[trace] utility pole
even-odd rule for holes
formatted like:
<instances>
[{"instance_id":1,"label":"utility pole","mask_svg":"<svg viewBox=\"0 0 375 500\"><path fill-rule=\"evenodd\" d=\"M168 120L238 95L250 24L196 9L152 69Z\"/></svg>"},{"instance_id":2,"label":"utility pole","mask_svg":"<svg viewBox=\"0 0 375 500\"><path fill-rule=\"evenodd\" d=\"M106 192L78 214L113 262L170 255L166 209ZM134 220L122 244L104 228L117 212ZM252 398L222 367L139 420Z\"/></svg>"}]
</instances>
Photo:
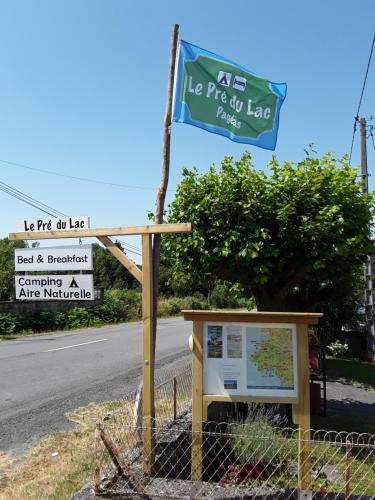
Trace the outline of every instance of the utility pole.
<instances>
[{"instance_id":1,"label":"utility pole","mask_svg":"<svg viewBox=\"0 0 375 500\"><path fill-rule=\"evenodd\" d=\"M369 360L375 360L375 321L374 314L373 291L372 268L372 260L371 256L368 256L365 266L365 307L367 336L367 345L366 354ZM365 117L360 119L361 147L361 164L362 186L362 193L368 195L368 180L367 157L366 121Z\"/></svg>"}]
</instances>

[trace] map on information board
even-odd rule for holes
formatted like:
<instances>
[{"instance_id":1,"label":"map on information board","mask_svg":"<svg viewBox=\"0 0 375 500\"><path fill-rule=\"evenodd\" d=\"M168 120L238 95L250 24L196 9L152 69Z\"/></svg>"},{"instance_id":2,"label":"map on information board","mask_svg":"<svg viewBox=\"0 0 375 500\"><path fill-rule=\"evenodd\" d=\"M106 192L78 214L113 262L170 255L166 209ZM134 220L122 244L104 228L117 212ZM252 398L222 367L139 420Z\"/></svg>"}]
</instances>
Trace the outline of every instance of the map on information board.
<instances>
[{"instance_id":1,"label":"map on information board","mask_svg":"<svg viewBox=\"0 0 375 500\"><path fill-rule=\"evenodd\" d=\"M289 328L270 328L246 327L246 347L247 365L246 382L247 388L251 388L264 389L269 388L294 390L293 347L292 330Z\"/></svg>"},{"instance_id":2,"label":"map on information board","mask_svg":"<svg viewBox=\"0 0 375 500\"><path fill-rule=\"evenodd\" d=\"M297 347L296 328L295 324L267 323L231 323L205 323L204 332L204 362L203 366L204 378L204 394L247 396L298 397L297 360Z\"/></svg>"}]
</instances>

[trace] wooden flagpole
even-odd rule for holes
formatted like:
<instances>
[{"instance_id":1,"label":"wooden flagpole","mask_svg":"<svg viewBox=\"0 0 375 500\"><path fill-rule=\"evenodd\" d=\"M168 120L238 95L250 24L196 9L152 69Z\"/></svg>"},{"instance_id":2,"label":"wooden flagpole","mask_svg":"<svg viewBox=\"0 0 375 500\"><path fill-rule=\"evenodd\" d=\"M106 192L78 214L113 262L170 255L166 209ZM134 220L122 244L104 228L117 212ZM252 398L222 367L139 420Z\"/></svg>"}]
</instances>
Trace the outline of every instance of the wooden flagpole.
<instances>
[{"instance_id":1,"label":"wooden flagpole","mask_svg":"<svg viewBox=\"0 0 375 500\"><path fill-rule=\"evenodd\" d=\"M163 157L161 181L157 194L156 202L155 221L156 224L163 224L163 219L164 206L169 178L170 156L171 127L172 117L173 94L175 75L176 59L179 30L179 24L174 24L172 28L168 84L166 110L164 119L163 140ZM154 351L156 344L157 318L158 291L160 259L160 244L161 238L160 234L154 234L153 239L153 253L152 257L153 277L153 323Z\"/></svg>"}]
</instances>

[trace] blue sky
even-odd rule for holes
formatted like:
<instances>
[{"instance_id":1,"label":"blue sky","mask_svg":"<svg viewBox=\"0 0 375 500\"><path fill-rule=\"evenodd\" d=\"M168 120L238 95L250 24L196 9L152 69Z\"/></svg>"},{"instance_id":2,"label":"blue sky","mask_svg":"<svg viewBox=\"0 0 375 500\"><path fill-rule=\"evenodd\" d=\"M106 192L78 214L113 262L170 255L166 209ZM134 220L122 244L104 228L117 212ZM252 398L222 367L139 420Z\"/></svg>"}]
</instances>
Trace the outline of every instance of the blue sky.
<instances>
[{"instance_id":1,"label":"blue sky","mask_svg":"<svg viewBox=\"0 0 375 500\"><path fill-rule=\"evenodd\" d=\"M340 155L350 150L353 121L357 108L375 25L374 0L353 0L261 2L242 1L138 2L119 0L1 1L0 5L0 159L65 174L142 187L142 189L116 187L76 181L39 173L0 162L0 180L38 199L64 213L91 216L92 227L142 224L147 222L147 211L154 208L157 187L160 181L163 121L165 106L171 27L177 21L183 39L234 60L270 80L288 83L288 94L281 111L279 135L276 153L280 160L300 160L307 145L313 141L321 155L329 149ZM171 170L168 199L172 199L183 166L197 166L202 172L228 154L238 158L246 150L251 150L256 168L265 168L272 152L234 143L227 139L184 124L172 124ZM16 219L41 217L39 212L0 192L0 238L15 230ZM375 113L375 63L373 59L360 114L368 118ZM369 171L374 172L374 148L368 141ZM353 164L360 162L358 133L353 153ZM137 240L127 240L137 246Z\"/></svg>"}]
</instances>

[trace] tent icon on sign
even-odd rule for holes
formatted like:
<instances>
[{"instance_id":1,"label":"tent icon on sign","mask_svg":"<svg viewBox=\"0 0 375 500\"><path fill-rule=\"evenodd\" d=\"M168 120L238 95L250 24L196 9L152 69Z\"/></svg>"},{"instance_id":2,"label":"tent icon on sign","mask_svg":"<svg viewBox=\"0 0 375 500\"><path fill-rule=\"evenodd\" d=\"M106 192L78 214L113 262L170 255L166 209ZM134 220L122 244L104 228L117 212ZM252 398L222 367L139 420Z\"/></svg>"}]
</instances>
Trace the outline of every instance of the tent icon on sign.
<instances>
[{"instance_id":1,"label":"tent icon on sign","mask_svg":"<svg viewBox=\"0 0 375 500\"><path fill-rule=\"evenodd\" d=\"M69 288L79 288L79 286L76 281L75 278L76 277L73 277L70 285Z\"/></svg>"},{"instance_id":2,"label":"tent icon on sign","mask_svg":"<svg viewBox=\"0 0 375 500\"><path fill-rule=\"evenodd\" d=\"M228 72L220 71L217 79L218 83L225 86L230 86L232 75L232 74Z\"/></svg>"}]
</instances>

